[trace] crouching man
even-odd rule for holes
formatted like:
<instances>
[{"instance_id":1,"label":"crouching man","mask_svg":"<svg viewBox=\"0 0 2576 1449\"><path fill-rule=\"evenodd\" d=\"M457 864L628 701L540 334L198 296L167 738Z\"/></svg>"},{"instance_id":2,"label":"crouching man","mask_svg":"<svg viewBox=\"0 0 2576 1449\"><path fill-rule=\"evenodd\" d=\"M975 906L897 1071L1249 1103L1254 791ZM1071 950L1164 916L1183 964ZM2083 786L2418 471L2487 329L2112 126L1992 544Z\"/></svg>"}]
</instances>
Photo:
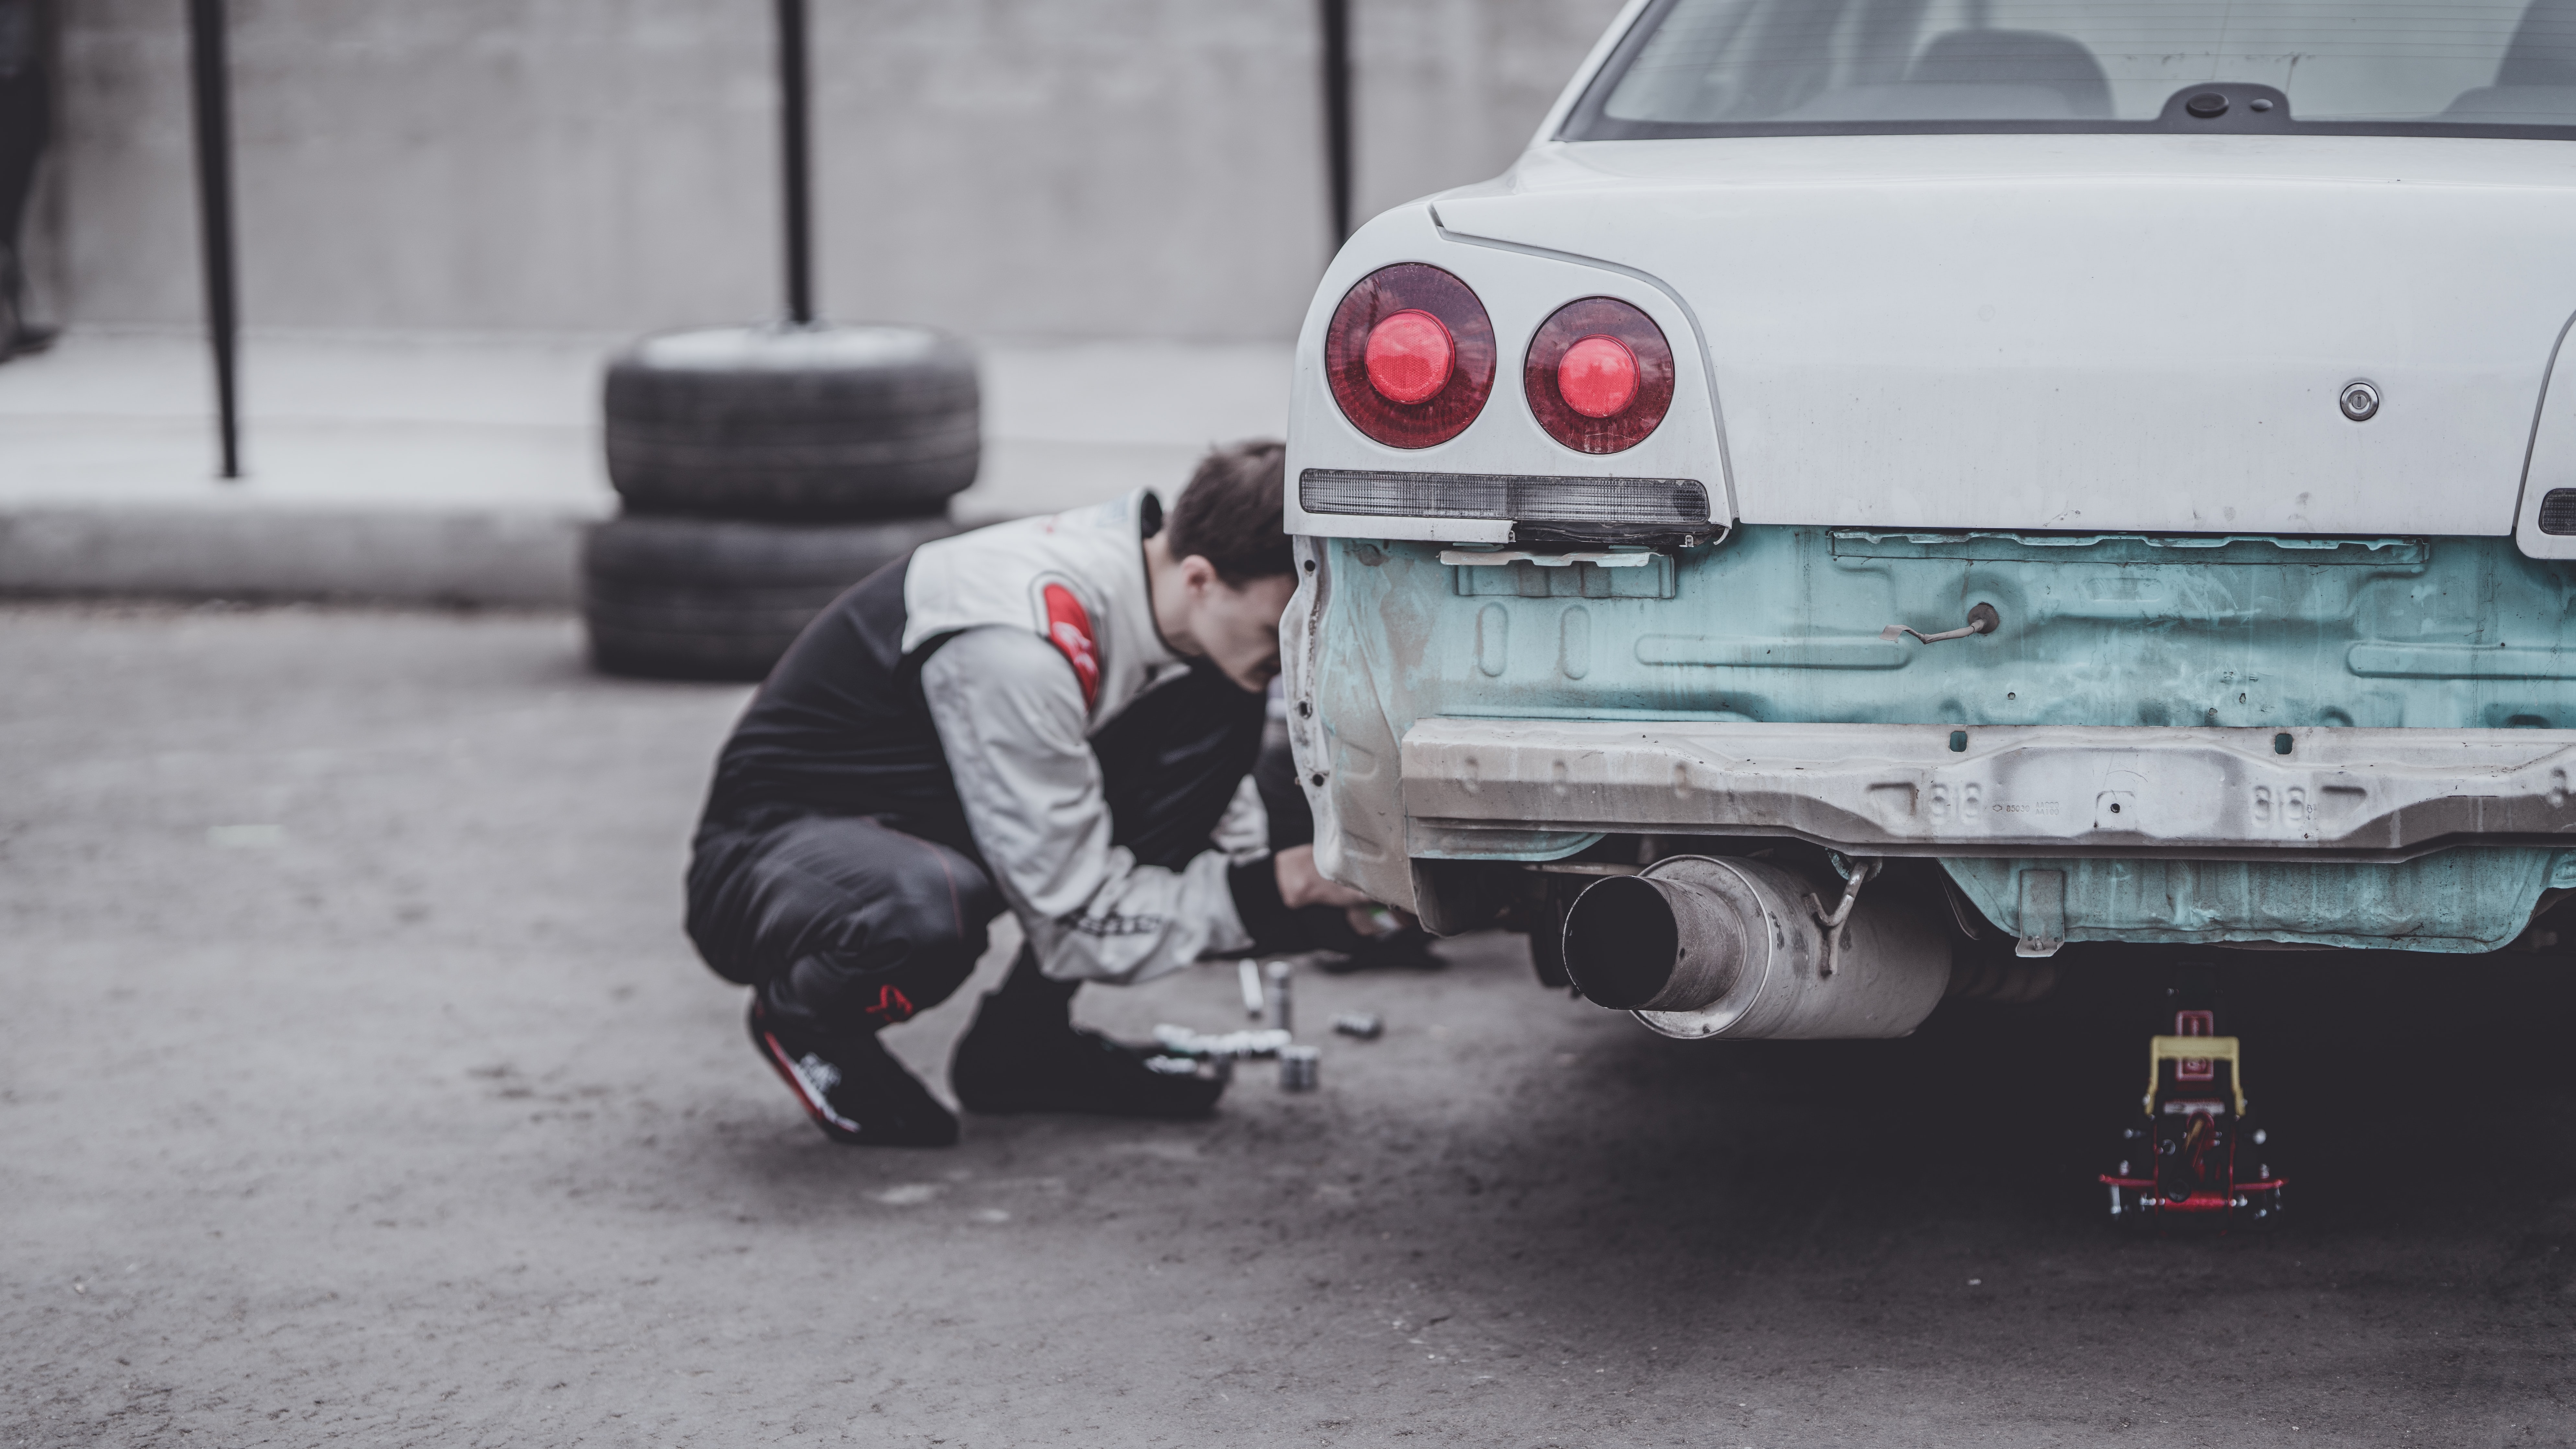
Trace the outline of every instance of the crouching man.
<instances>
[{"instance_id":1,"label":"crouching man","mask_svg":"<svg viewBox=\"0 0 2576 1449\"><path fill-rule=\"evenodd\" d=\"M941 1003L971 974L1001 909L1016 914L1027 940L1002 988L985 997L951 1064L951 1087L969 1111L1188 1116L1209 1111L1224 1085L1070 1024L1070 1000L1082 981L1141 982L1215 952L1294 947L1298 909L1362 901L1315 872L1310 845L1262 853L1259 796L1246 781L1262 742L1265 686L1278 669L1278 624L1295 582L1282 521L1283 448L1264 441L1221 449L1204 460L1167 518L1149 490L1080 512L1007 523L926 545L853 588L809 626L767 680L721 753L688 878L688 931L705 959L723 977L754 988L749 1023L754 1044L830 1138L855 1144L950 1145L957 1120L876 1041L878 1030Z\"/></svg>"}]
</instances>

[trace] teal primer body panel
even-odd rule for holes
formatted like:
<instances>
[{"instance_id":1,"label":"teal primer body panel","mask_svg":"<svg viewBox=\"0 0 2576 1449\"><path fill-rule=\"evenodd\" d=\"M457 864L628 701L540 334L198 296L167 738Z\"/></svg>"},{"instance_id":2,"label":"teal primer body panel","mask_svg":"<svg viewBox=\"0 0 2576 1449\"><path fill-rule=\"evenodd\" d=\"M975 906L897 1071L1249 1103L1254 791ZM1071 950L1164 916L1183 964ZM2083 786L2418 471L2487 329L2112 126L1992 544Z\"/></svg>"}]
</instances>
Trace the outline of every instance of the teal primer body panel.
<instances>
[{"instance_id":1,"label":"teal primer body panel","mask_svg":"<svg viewBox=\"0 0 2576 1449\"><path fill-rule=\"evenodd\" d=\"M2390 865L2094 859L2071 860L1947 859L1942 863L1972 902L1994 923L2020 935L2020 876L2033 869L2065 873L2066 939L2196 944L2249 940L2467 953L2499 949L2523 930L2542 890L2576 885L2576 851L2460 848Z\"/></svg>"},{"instance_id":2,"label":"teal primer body panel","mask_svg":"<svg viewBox=\"0 0 2576 1449\"><path fill-rule=\"evenodd\" d=\"M1672 571L1441 565L1438 545L1331 540L1318 701L1346 785L1391 789L1393 743L1424 716L1914 723L2488 728L2576 726L2576 567L2525 559L2506 538L2336 540L1886 534L1752 526L1722 545L1685 551ZM2543 890L2576 885L2576 851L2464 847L2406 863L1945 860L1953 879L1992 921L2018 930L2018 875L2033 868L2065 871L2067 937L2177 943L2266 940L2456 951L2493 950L2520 932ZM1959 627L1979 602L2001 615L1997 633L1929 645L1880 639L1889 623L1931 632ZM1539 820L1518 859L1570 854L1592 838L1548 831Z\"/></svg>"}]
</instances>

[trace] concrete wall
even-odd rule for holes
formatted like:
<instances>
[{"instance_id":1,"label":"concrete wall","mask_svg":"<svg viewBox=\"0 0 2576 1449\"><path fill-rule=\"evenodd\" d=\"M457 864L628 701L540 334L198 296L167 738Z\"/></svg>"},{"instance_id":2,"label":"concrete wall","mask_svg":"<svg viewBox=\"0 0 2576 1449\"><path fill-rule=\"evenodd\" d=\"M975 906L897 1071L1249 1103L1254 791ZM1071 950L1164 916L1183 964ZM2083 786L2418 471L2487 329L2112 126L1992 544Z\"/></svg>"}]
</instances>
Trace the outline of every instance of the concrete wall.
<instances>
[{"instance_id":1,"label":"concrete wall","mask_svg":"<svg viewBox=\"0 0 2576 1449\"><path fill-rule=\"evenodd\" d=\"M773 313L779 292L770 6L755 0L233 0L233 42L245 320L256 327L621 331ZM925 319L982 335L1257 339L1291 335L1327 253L1315 0L814 0L821 293L831 315ZM56 307L77 323L185 325L198 315L183 12L176 0L62 0L63 126L34 253ZM1611 14L1618 0L1354 0L1361 213L1502 169Z\"/></svg>"},{"instance_id":2,"label":"concrete wall","mask_svg":"<svg viewBox=\"0 0 2576 1449\"><path fill-rule=\"evenodd\" d=\"M1357 68L1357 213L1364 217L1413 198L1498 174L1517 156L1582 59L1621 7L1620 0L1352 0Z\"/></svg>"}]
</instances>

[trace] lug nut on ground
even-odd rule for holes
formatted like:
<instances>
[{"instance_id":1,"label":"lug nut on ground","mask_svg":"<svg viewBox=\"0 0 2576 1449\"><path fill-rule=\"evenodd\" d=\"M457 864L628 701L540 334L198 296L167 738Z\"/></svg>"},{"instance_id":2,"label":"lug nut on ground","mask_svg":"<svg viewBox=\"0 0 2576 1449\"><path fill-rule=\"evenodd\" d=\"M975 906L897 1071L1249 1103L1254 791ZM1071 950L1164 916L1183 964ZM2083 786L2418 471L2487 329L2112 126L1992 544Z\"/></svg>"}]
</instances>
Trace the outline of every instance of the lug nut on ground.
<instances>
[{"instance_id":1,"label":"lug nut on ground","mask_svg":"<svg viewBox=\"0 0 2576 1449\"><path fill-rule=\"evenodd\" d=\"M1316 1047L1292 1045L1282 1048L1279 1053L1280 1088L1286 1092L1306 1092L1315 1090L1318 1086L1320 1053Z\"/></svg>"}]
</instances>

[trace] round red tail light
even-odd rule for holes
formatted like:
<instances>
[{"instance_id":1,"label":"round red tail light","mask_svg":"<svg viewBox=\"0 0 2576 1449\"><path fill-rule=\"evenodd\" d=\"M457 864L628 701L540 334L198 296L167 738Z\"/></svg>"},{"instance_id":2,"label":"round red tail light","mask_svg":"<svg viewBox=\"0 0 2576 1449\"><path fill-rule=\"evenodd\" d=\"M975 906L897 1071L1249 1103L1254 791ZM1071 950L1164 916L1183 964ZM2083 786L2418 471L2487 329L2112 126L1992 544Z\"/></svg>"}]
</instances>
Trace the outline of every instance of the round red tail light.
<instances>
[{"instance_id":1,"label":"round red tail light","mask_svg":"<svg viewBox=\"0 0 2576 1449\"><path fill-rule=\"evenodd\" d=\"M1533 415L1549 435L1574 450L1596 455L1629 449L1653 432L1669 410L1675 386L1673 355L1661 329L1638 307L1609 297L1590 297L1566 304L1539 327L1525 358L1524 386Z\"/></svg>"},{"instance_id":2,"label":"round red tail light","mask_svg":"<svg viewBox=\"0 0 2576 1449\"><path fill-rule=\"evenodd\" d=\"M1567 405L1589 419L1606 419L1627 410L1639 391L1640 369L1631 348L1610 335L1595 333L1577 340L1558 361L1557 390Z\"/></svg>"},{"instance_id":3,"label":"round red tail light","mask_svg":"<svg viewBox=\"0 0 2576 1449\"><path fill-rule=\"evenodd\" d=\"M1491 390L1498 359L1491 322L1476 295L1457 277L1427 264L1408 263L1382 268L1359 281L1338 305L1325 336L1325 370L1332 391L1345 416L1367 437L1396 448L1425 448L1458 436L1479 414Z\"/></svg>"},{"instance_id":4,"label":"round red tail light","mask_svg":"<svg viewBox=\"0 0 2576 1449\"><path fill-rule=\"evenodd\" d=\"M1381 396L1402 405L1421 404L1440 393L1454 371L1456 348L1447 327L1431 314L1419 309L1407 309L1382 320L1370 332L1363 351L1367 380Z\"/></svg>"}]
</instances>

